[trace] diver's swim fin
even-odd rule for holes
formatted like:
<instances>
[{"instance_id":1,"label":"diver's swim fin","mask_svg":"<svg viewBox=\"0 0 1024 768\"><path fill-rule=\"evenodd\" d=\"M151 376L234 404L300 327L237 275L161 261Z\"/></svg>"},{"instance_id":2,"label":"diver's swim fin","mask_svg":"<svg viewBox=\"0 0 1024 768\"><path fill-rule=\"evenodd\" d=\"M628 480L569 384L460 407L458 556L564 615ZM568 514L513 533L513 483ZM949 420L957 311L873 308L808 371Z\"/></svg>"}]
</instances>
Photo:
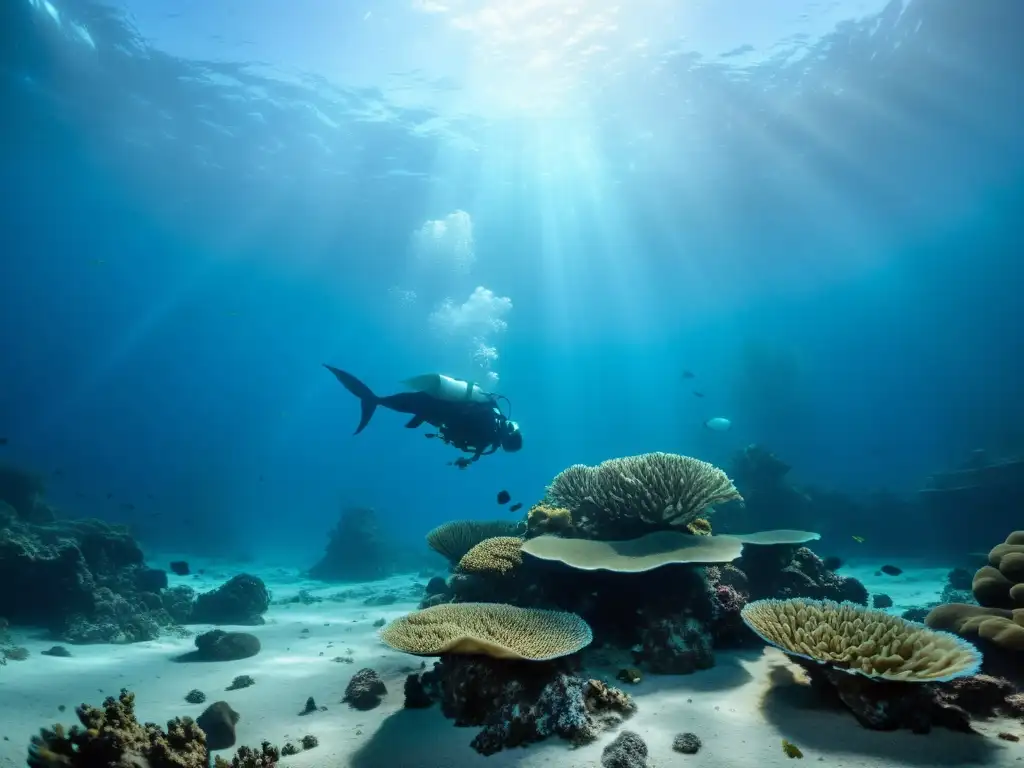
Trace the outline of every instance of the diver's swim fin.
<instances>
[{"instance_id":1,"label":"diver's swim fin","mask_svg":"<svg viewBox=\"0 0 1024 768\"><path fill-rule=\"evenodd\" d=\"M328 369L348 391L360 399L361 415L359 424L354 434L359 434L367 425L371 419L379 402L378 398L366 385L354 376L324 363L324 367Z\"/></svg>"},{"instance_id":2,"label":"diver's swim fin","mask_svg":"<svg viewBox=\"0 0 1024 768\"><path fill-rule=\"evenodd\" d=\"M405 428L412 429L418 428L420 426L424 423L424 419L419 416L414 416L405 424Z\"/></svg>"}]
</instances>

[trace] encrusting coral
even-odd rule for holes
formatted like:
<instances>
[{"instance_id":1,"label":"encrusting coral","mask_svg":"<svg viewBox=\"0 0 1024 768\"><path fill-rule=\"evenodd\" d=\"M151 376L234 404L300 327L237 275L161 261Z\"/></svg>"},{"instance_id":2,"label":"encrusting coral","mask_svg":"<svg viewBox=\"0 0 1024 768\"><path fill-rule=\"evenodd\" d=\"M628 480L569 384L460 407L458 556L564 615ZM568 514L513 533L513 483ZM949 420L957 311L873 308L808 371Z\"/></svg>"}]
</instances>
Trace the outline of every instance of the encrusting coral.
<instances>
[{"instance_id":1,"label":"encrusting coral","mask_svg":"<svg viewBox=\"0 0 1024 768\"><path fill-rule=\"evenodd\" d=\"M548 488L544 503L568 509L576 527L592 538L628 538L653 529L673 527L684 528L697 519L707 519L715 506L731 501L741 501L742 497L724 471L709 463L690 457L660 452L607 460L595 467L575 465L558 474Z\"/></svg>"},{"instance_id":2,"label":"encrusting coral","mask_svg":"<svg viewBox=\"0 0 1024 768\"><path fill-rule=\"evenodd\" d=\"M522 565L522 549L523 539L518 537L502 536L486 539L473 547L459 561L458 570L465 573L505 575L515 570Z\"/></svg>"},{"instance_id":3,"label":"encrusting coral","mask_svg":"<svg viewBox=\"0 0 1024 768\"><path fill-rule=\"evenodd\" d=\"M552 533L564 533L572 529L572 513L567 509L540 503L535 505L528 511L526 524L528 537Z\"/></svg>"},{"instance_id":4,"label":"encrusting coral","mask_svg":"<svg viewBox=\"0 0 1024 768\"><path fill-rule=\"evenodd\" d=\"M592 642L592 630L582 618L571 613L488 603L455 603L439 605L410 613L391 622L382 629L380 635L382 641L394 649L415 655L436 656L447 654L477 654L494 658L537 661L550 660L578 652Z\"/></svg>"}]
</instances>

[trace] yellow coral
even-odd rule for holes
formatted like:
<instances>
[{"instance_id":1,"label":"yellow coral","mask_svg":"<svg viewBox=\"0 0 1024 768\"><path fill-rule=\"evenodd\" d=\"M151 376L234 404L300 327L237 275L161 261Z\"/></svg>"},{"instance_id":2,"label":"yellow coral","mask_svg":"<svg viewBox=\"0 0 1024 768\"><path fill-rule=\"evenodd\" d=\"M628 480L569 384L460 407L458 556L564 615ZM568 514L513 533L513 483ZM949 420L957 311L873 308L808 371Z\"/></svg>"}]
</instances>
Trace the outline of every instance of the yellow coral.
<instances>
[{"instance_id":1,"label":"yellow coral","mask_svg":"<svg viewBox=\"0 0 1024 768\"><path fill-rule=\"evenodd\" d=\"M558 533L563 532L572 527L572 519L571 512L567 509L542 503L533 506L529 511L527 517L527 530L529 534Z\"/></svg>"},{"instance_id":2,"label":"yellow coral","mask_svg":"<svg viewBox=\"0 0 1024 768\"><path fill-rule=\"evenodd\" d=\"M710 521L705 518L696 518L686 525L687 530L694 535L712 535L712 527Z\"/></svg>"},{"instance_id":3,"label":"yellow coral","mask_svg":"<svg viewBox=\"0 0 1024 768\"><path fill-rule=\"evenodd\" d=\"M446 654L486 655L494 658L541 661L567 656L585 648L592 640L591 628L583 619L573 613L520 607L493 603L448 603L413 612L391 622L381 630L380 637L385 644L399 651L419 656L440 656Z\"/></svg>"},{"instance_id":4,"label":"yellow coral","mask_svg":"<svg viewBox=\"0 0 1024 768\"><path fill-rule=\"evenodd\" d=\"M513 571L522 564L522 554L521 549L523 540L518 537L499 536L486 539L473 547L461 559L458 566L459 570L466 573L485 574L499 574L504 575Z\"/></svg>"},{"instance_id":5,"label":"yellow coral","mask_svg":"<svg viewBox=\"0 0 1024 768\"><path fill-rule=\"evenodd\" d=\"M740 613L746 624L763 639L786 653L873 678L911 682L940 682L975 674L980 666L981 654L973 645L949 633L931 630L925 626L858 605L825 600L795 599L784 600L764 599L747 604Z\"/></svg>"}]
</instances>

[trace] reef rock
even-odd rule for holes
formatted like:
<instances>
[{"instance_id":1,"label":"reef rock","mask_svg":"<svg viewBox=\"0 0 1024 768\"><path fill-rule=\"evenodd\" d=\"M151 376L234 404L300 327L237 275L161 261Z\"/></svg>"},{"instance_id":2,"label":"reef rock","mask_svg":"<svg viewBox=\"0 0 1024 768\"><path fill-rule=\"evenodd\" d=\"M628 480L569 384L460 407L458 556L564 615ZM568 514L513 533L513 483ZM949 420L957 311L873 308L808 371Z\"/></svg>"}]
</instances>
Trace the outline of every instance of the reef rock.
<instances>
[{"instance_id":1,"label":"reef rock","mask_svg":"<svg viewBox=\"0 0 1024 768\"><path fill-rule=\"evenodd\" d=\"M369 508L356 507L343 510L339 521L332 531L324 556L310 569L309 574L311 578L327 581L363 581L382 578L390 572L387 549L380 532L375 511Z\"/></svg>"},{"instance_id":2,"label":"reef rock","mask_svg":"<svg viewBox=\"0 0 1024 768\"><path fill-rule=\"evenodd\" d=\"M617 726L636 711L636 704L629 695L598 680L589 680L572 673L573 662L570 657L554 662L512 662L472 656L447 656L435 664L433 670L410 676L406 683L407 707L422 707L425 696L440 701L443 714L460 726L477 726L483 728L470 743L482 755L495 754L503 749L533 743L554 735L578 745L594 741L602 731Z\"/></svg>"},{"instance_id":3,"label":"reef rock","mask_svg":"<svg viewBox=\"0 0 1024 768\"><path fill-rule=\"evenodd\" d=\"M382 699L387 693L387 688L373 669L365 668L358 671L351 679L346 688L343 702L347 703L354 709L365 711L372 709L379 705Z\"/></svg>"},{"instance_id":4,"label":"reef rock","mask_svg":"<svg viewBox=\"0 0 1024 768\"><path fill-rule=\"evenodd\" d=\"M264 623L263 614L268 610L270 603L270 594L262 580L258 577L243 573L235 576L216 589L198 596L192 609L189 623L198 623L236 625L260 625Z\"/></svg>"}]
</instances>

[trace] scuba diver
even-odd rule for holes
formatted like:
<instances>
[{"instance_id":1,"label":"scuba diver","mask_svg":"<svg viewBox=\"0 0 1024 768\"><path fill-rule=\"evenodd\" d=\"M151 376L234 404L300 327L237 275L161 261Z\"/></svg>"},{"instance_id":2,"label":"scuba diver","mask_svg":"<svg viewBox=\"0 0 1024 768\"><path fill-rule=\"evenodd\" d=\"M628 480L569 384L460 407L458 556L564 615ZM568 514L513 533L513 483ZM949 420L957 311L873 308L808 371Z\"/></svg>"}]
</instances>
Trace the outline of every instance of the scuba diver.
<instances>
[{"instance_id":1,"label":"scuba diver","mask_svg":"<svg viewBox=\"0 0 1024 768\"><path fill-rule=\"evenodd\" d=\"M436 428L438 432L426 434L471 455L461 457L449 463L464 470L482 456L494 453L500 448L511 453L521 449L523 442L519 425L503 414L498 402L507 398L482 391L478 385L439 374L427 374L403 382L414 391L379 397L355 376L325 364L327 368L349 392L359 398L361 405L361 418L354 435L360 433L368 424L378 405L411 416L405 427L413 430L425 422Z\"/></svg>"}]
</instances>

